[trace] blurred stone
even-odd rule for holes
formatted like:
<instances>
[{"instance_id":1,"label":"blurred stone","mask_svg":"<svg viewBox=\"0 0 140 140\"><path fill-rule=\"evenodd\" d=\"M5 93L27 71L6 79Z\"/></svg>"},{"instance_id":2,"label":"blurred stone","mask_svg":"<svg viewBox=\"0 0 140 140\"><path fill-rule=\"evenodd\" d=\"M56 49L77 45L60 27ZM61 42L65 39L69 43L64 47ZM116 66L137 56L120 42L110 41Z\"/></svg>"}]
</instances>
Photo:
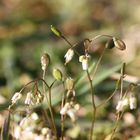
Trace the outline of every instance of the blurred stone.
<instances>
[{"instance_id":1,"label":"blurred stone","mask_svg":"<svg viewBox=\"0 0 140 140\"><path fill-rule=\"evenodd\" d=\"M135 124L136 123L136 119L134 115L131 113L128 112L123 115L124 122L126 126L131 126Z\"/></svg>"}]
</instances>

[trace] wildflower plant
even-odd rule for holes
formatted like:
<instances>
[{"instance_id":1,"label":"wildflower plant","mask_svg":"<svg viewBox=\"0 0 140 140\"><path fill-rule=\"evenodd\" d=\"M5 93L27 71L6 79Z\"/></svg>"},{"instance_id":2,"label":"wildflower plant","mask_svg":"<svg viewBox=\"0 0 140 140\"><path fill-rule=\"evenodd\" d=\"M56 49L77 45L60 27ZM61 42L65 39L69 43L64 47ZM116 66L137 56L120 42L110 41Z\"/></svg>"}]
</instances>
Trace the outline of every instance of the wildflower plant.
<instances>
[{"instance_id":1,"label":"wildflower plant","mask_svg":"<svg viewBox=\"0 0 140 140\"><path fill-rule=\"evenodd\" d=\"M50 84L48 84L47 77L47 73L51 59L48 53L45 52L41 57L41 61L42 77L29 82L18 92L15 93L11 99L11 104L8 109L9 110L9 114L3 126L2 136L2 140L4 140L5 134L8 140L8 136L4 133L10 129L9 124L10 126L10 116L16 112L15 104L17 104L20 100L24 100L25 112L23 116L19 121L19 125L15 125L14 130L11 135L16 139L23 138L26 133L32 139L33 135L40 140L64 140L66 136L65 133L65 121L68 116L74 124L78 118L78 111L80 110L80 106L76 99L77 93L75 87L76 83L74 78L67 76L58 68L53 68L52 74L54 81ZM125 75L125 64L124 62L121 68L121 73L120 77L117 82L114 92L104 101L101 104L97 105L95 101L95 92L93 83L101 61L105 52L110 49L116 48L122 51L126 49L126 45L122 40L117 38L113 36L105 35L99 35L93 38L89 39L86 38L82 41L84 45L84 54L80 54L76 49L78 43L73 45L56 27L52 26L51 27L52 32L58 37L62 38L68 43L69 47L65 55L64 54L65 61L65 65L70 63L73 59L74 55L77 55L79 59L79 64L82 70L85 74L87 78L90 89L91 102L92 106L92 116L91 125L89 128L89 134L88 139L93 140L95 125L97 110L111 100L115 94L119 91L119 99L116 105L116 119L114 127L109 135L109 140L113 140L114 135L118 127L119 122L122 117L125 110L129 108L131 110L136 109L137 105L137 100L134 93L134 89L139 85L137 84L130 83L126 91L124 91L123 87L123 83ZM90 48L91 45L93 47L96 40L101 38L107 38L106 44L104 46L102 53L94 67L91 74L89 68L91 59ZM57 82L62 85L63 89L63 93L61 98L61 102L59 112L60 118L60 130L57 126L55 117L56 113L52 101L52 92L54 86ZM40 106L41 106L41 110L43 117L40 118L38 113L36 112L34 108ZM42 106L44 102L48 104L45 108ZM42 124L41 121L45 119L46 124ZM41 127L37 127L40 123ZM24 92L28 90L28 92Z\"/></svg>"}]
</instances>

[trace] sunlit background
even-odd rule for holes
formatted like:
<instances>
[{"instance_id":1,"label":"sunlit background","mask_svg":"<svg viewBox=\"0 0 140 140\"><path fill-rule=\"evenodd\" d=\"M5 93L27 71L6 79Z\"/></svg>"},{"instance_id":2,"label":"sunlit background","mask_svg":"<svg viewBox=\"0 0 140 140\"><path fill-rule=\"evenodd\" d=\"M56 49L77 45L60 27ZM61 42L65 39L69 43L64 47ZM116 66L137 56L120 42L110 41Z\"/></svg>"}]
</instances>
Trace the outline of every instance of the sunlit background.
<instances>
[{"instance_id":1,"label":"sunlit background","mask_svg":"<svg viewBox=\"0 0 140 140\"><path fill-rule=\"evenodd\" d=\"M126 43L127 49L123 52L116 50L112 50L106 53L100 67L99 74L103 74L103 77L96 78L97 84L96 90L97 100L103 99L108 96L115 86L115 83L111 80L117 75L113 74L104 76L105 72L112 68L116 68L123 61L127 63L126 72L132 79L135 82L139 81L140 75L140 0L118 0L114 1L104 0L1 0L0 3L0 110L2 111L7 108L11 97L15 91L20 89L24 85L31 80L41 76L42 74L40 60L41 55L45 52L49 53L51 58L51 63L50 68L48 71L48 76L49 82L52 81L52 70L54 66L61 69L63 73L66 73L74 78L81 73L81 66L76 57L69 65L64 66L64 55L69 47L67 43L53 34L50 29L50 25L56 26L69 40L73 44L77 43L85 38L92 38L97 35L104 34L108 34L122 39ZM125 140L131 136L136 137L134 140L140 139L140 130L139 126L140 122L140 118L139 107L133 116L133 112L129 114L125 114L132 118L132 124L130 127L127 118L123 118L127 126L128 124L128 129L121 130L124 135ZM113 111L114 105L111 109L109 104L106 109L102 109L97 117L98 120L101 125L103 120L108 120L113 121L112 113L107 113L107 109ZM93 62L97 60L102 50L103 43L99 43L91 52L92 60ZM83 91L82 95L79 94L78 99L82 106L88 106L90 97L86 96L87 89ZM86 111L83 109L81 114L88 114L90 119L90 110ZM96 133L98 134L102 133L100 126ZM0 126L1 128L2 123L0 119ZM80 87L76 90L80 91ZM103 129L107 129L106 125ZM85 101L82 100L84 96ZM79 46L79 52L81 49ZM132 130L135 132L130 132ZM1 115L1 119L3 119Z\"/></svg>"}]
</instances>

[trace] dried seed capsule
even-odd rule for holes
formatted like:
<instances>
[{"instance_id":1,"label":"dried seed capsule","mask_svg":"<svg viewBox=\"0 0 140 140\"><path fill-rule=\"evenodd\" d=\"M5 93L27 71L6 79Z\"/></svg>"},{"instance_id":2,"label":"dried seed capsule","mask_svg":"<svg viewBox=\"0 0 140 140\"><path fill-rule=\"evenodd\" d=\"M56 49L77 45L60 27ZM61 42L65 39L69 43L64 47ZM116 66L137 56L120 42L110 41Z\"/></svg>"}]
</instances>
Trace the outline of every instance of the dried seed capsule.
<instances>
[{"instance_id":1,"label":"dried seed capsule","mask_svg":"<svg viewBox=\"0 0 140 140\"><path fill-rule=\"evenodd\" d=\"M50 56L46 53L44 53L41 58L41 60L42 70L46 70L46 69L48 66L50 62Z\"/></svg>"},{"instance_id":2,"label":"dried seed capsule","mask_svg":"<svg viewBox=\"0 0 140 140\"><path fill-rule=\"evenodd\" d=\"M106 43L105 46L107 49L111 49L115 47L113 39L109 39Z\"/></svg>"},{"instance_id":3,"label":"dried seed capsule","mask_svg":"<svg viewBox=\"0 0 140 140\"><path fill-rule=\"evenodd\" d=\"M113 39L115 47L116 47L121 50L125 50L126 48L126 47L125 43L121 40L117 39L118 38L113 37Z\"/></svg>"},{"instance_id":4,"label":"dried seed capsule","mask_svg":"<svg viewBox=\"0 0 140 140\"><path fill-rule=\"evenodd\" d=\"M51 26L51 30L56 36L61 37L62 35L62 34L57 28L52 25Z\"/></svg>"},{"instance_id":5,"label":"dried seed capsule","mask_svg":"<svg viewBox=\"0 0 140 140\"><path fill-rule=\"evenodd\" d=\"M59 81L62 80L62 74L60 70L58 69L53 69L53 76L55 79Z\"/></svg>"}]
</instances>

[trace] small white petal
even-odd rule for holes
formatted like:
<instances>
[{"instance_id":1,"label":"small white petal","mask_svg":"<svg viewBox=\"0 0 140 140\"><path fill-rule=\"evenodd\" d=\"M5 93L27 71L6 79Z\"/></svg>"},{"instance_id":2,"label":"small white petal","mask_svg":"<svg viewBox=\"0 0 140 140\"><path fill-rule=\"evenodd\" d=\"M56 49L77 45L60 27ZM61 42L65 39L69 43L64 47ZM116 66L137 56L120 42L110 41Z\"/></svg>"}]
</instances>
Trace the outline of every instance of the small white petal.
<instances>
[{"instance_id":1,"label":"small white petal","mask_svg":"<svg viewBox=\"0 0 140 140\"><path fill-rule=\"evenodd\" d=\"M22 96L23 95L19 92L16 92L12 98L11 100L13 104L17 102Z\"/></svg>"},{"instance_id":2,"label":"small white petal","mask_svg":"<svg viewBox=\"0 0 140 140\"><path fill-rule=\"evenodd\" d=\"M66 64L71 61L74 55L74 51L71 49L69 49L65 55L64 57L65 59L65 64Z\"/></svg>"}]
</instances>

